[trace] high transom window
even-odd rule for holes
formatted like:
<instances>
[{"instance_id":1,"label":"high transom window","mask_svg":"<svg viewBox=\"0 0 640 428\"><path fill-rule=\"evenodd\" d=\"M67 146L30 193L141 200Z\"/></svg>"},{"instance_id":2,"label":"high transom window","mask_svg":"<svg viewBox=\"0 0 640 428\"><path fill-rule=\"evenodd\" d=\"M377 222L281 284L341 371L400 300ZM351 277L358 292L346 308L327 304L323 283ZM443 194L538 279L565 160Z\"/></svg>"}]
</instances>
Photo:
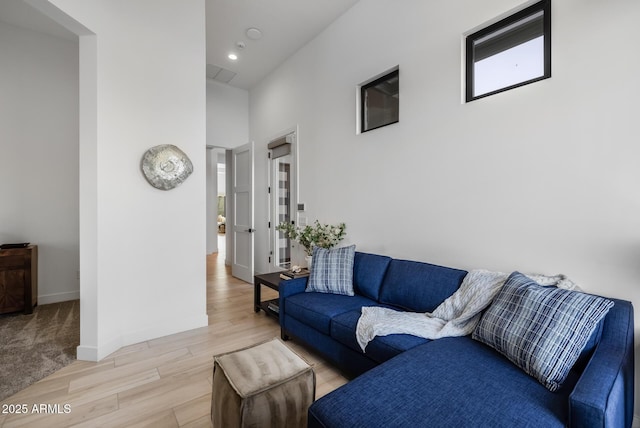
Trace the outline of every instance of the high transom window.
<instances>
[{"instance_id":1,"label":"high transom window","mask_svg":"<svg viewBox=\"0 0 640 428\"><path fill-rule=\"evenodd\" d=\"M551 0L543 0L513 14L466 37L466 102L471 101L551 77Z\"/></svg>"},{"instance_id":2,"label":"high transom window","mask_svg":"<svg viewBox=\"0 0 640 428\"><path fill-rule=\"evenodd\" d=\"M399 120L399 70L396 66L395 68L381 76L360 85L360 133L365 132L398 122Z\"/></svg>"}]
</instances>

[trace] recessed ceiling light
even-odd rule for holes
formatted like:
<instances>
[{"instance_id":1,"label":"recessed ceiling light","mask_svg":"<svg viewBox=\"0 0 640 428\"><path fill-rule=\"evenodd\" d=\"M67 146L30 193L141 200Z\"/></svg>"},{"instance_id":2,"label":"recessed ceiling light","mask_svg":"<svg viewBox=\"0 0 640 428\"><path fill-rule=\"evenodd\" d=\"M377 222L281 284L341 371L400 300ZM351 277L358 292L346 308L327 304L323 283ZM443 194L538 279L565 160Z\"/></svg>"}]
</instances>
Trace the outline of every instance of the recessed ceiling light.
<instances>
[{"instance_id":1,"label":"recessed ceiling light","mask_svg":"<svg viewBox=\"0 0 640 428\"><path fill-rule=\"evenodd\" d=\"M236 54L232 53L231 52L228 56L229 59L233 61L235 61L239 58L238 57Z\"/></svg>"},{"instance_id":2,"label":"recessed ceiling light","mask_svg":"<svg viewBox=\"0 0 640 428\"><path fill-rule=\"evenodd\" d=\"M250 28L246 30L246 34L249 39L254 40L258 40L262 38L262 33L259 29L255 28Z\"/></svg>"}]
</instances>

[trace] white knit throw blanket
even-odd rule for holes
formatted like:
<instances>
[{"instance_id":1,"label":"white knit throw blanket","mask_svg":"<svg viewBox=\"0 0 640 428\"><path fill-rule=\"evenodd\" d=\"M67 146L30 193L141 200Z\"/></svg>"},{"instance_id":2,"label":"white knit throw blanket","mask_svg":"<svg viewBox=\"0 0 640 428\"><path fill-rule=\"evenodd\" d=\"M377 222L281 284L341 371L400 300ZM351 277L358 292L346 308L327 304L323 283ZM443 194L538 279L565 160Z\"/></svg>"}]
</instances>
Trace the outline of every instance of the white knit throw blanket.
<instances>
[{"instance_id":1,"label":"white knit throw blanket","mask_svg":"<svg viewBox=\"0 0 640 428\"><path fill-rule=\"evenodd\" d=\"M419 313L400 311L379 307L362 307L361 314L357 325L356 334L357 340L363 351L371 340L376 336L383 336L393 334L408 334L429 339L435 339L446 337L464 336L472 333L480 318L482 310L488 307L510 274L482 270L472 270L465 276L459 289L431 313ZM572 290L579 290L578 286L563 275L547 276L536 274L525 274L540 285L554 285L560 288Z\"/></svg>"}]
</instances>

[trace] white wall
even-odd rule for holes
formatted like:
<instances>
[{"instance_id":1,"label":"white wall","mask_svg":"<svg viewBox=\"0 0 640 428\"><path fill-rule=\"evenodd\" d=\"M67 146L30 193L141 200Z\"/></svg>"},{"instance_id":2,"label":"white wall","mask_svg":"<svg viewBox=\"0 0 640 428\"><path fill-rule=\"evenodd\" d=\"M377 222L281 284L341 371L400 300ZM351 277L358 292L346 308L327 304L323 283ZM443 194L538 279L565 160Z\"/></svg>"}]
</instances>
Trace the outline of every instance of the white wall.
<instances>
[{"instance_id":1,"label":"white wall","mask_svg":"<svg viewBox=\"0 0 640 428\"><path fill-rule=\"evenodd\" d=\"M299 124L300 200L306 202L309 221L347 222L348 242L357 244L358 250L456 267L566 274L587 291L629 300L640 307L640 190L640 147L636 123L640 60L636 53L640 30L635 21L640 14L640 1L614 0L605 2L559 1L552 4L553 78L467 104L462 104L462 34L522 3L516 0L438 2L378 0L361 0L330 28L299 51L250 92L250 138L256 142L256 159L263 159L269 137L279 130ZM355 135L355 85L396 65L400 66L400 123L366 133ZM266 230L258 229L256 271L266 271ZM266 200L257 189L256 218L266 218ZM257 177L266 183L266 162L257 162ZM636 343L640 343L639 326L636 322Z\"/></svg>"},{"instance_id":2,"label":"white wall","mask_svg":"<svg viewBox=\"0 0 640 428\"><path fill-rule=\"evenodd\" d=\"M246 144L249 140L249 98L248 91L230 86L212 79L207 79L207 145L230 149ZM210 254L218 251L217 210L217 197L219 189L219 179L217 171L217 154L221 151L217 149L212 152L207 168L210 175L207 181L207 253ZM231 234L227 234L227 247L226 251L227 257L231 253L228 249L231 242Z\"/></svg>"},{"instance_id":3,"label":"white wall","mask_svg":"<svg viewBox=\"0 0 640 428\"><path fill-rule=\"evenodd\" d=\"M230 86L207 78L206 89L207 87L207 144L219 147L230 148L234 148L247 143L249 140L249 98L248 91Z\"/></svg>"},{"instance_id":4,"label":"white wall","mask_svg":"<svg viewBox=\"0 0 640 428\"><path fill-rule=\"evenodd\" d=\"M0 55L2 62L0 69L0 204L0 243L17 242L30 242L39 246L39 279L38 304L44 304L80 298L78 274L79 267L78 158L78 43L0 22Z\"/></svg>"},{"instance_id":5,"label":"white wall","mask_svg":"<svg viewBox=\"0 0 640 428\"><path fill-rule=\"evenodd\" d=\"M134 2L106 0L51 0L53 4L95 34L80 37L80 135L81 289L81 344L77 352L80 359L100 359L121 346L206 325L205 159L206 123L204 0L139 0ZM176 144L190 157L194 165L194 172L182 185L170 191L157 190L148 184L140 170L140 158L148 148L160 144Z\"/></svg>"}]
</instances>

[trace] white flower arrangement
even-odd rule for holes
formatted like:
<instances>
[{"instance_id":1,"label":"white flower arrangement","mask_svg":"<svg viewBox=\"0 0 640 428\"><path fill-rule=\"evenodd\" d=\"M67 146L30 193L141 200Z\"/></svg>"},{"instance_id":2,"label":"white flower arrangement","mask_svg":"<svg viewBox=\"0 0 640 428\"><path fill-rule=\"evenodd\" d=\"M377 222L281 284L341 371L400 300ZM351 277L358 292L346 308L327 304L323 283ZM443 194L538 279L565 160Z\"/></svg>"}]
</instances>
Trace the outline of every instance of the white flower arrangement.
<instances>
[{"instance_id":1,"label":"white flower arrangement","mask_svg":"<svg viewBox=\"0 0 640 428\"><path fill-rule=\"evenodd\" d=\"M276 230L283 232L287 237L300 243L304 248L307 255L312 255L313 247L317 247L329 249L334 247L343 239L346 234L346 226L344 222L337 225L320 224L316 219L313 225L307 225L303 227L299 227L287 222L280 223L276 228Z\"/></svg>"}]
</instances>

